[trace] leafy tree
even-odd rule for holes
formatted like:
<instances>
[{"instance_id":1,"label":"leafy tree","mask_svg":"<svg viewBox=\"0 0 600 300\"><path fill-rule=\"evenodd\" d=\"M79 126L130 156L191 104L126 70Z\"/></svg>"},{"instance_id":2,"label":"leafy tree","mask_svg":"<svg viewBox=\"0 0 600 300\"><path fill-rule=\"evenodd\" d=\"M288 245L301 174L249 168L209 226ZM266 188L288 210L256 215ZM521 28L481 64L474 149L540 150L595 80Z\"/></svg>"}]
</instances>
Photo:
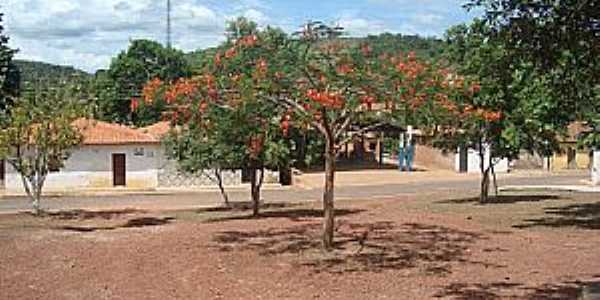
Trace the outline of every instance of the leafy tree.
<instances>
[{"instance_id":1,"label":"leafy tree","mask_svg":"<svg viewBox=\"0 0 600 300\"><path fill-rule=\"evenodd\" d=\"M168 105L171 119L174 123L181 125L181 130L172 134L167 143L170 156L178 160L182 169L191 172L201 172L212 169L225 199L226 198L219 172L229 169L249 169L254 216L259 215L260 194L263 181L265 168L275 169L288 166L290 157L289 142L281 132L278 117L280 108L270 103L259 102L255 95L246 90L227 96L226 102L218 96L216 79L210 72L205 75L179 80L172 84L165 84L158 80L150 81L144 88L144 101L139 105L134 102L133 108L155 105L156 101L164 101ZM260 83L255 76L265 76L266 73L256 75L254 67L247 69L245 74L233 69L226 70L212 63L206 67L205 71L213 70L220 73L236 72L236 82L244 82L249 89ZM239 43L237 32L258 34L255 24L242 18L229 24L230 40L226 43L231 45ZM260 34L265 37L284 34L269 29Z\"/></svg>"},{"instance_id":2,"label":"leafy tree","mask_svg":"<svg viewBox=\"0 0 600 300\"><path fill-rule=\"evenodd\" d=\"M333 28L317 22L307 24L294 40L283 35L262 37L246 36L226 52L223 57L216 56L217 64L223 64L225 70L229 66L247 66L251 70L248 79L260 79L256 85L245 85L243 78L237 82L235 77L221 77L225 83L221 90L234 90L252 95L265 103L272 103L284 109L293 117L295 127L302 128L313 127L320 135L320 139L324 142L325 182L323 198L324 216L323 244L325 249L331 249L333 245L334 219L334 192L337 154L342 146L352 138L348 134L351 125L362 121L375 120L374 126L386 122L386 116L390 116L396 102L412 102L412 107L418 107L434 98L430 97L435 91L433 78L428 75L431 70L418 62L414 54L404 57L376 56L368 44L349 46L339 39L342 33L341 28ZM288 116L281 119L284 132L290 125ZM368 126L360 131L368 131ZM278 42L270 43L275 38ZM431 84L420 84L426 81Z\"/></svg>"},{"instance_id":3,"label":"leafy tree","mask_svg":"<svg viewBox=\"0 0 600 300\"><path fill-rule=\"evenodd\" d=\"M13 57L17 50L10 49L7 44L8 44L9 38L3 33L4 29L2 22L3 14L0 12L0 114L5 113L13 103L13 98L18 95L20 77L19 76L19 72L13 61Z\"/></svg>"},{"instance_id":4,"label":"leafy tree","mask_svg":"<svg viewBox=\"0 0 600 300\"><path fill-rule=\"evenodd\" d=\"M254 217L259 215L260 200L265 168L276 169L287 166L289 162L289 143L280 131L278 121L272 118L273 114L271 110L248 100L235 109L227 108L217 105L202 104L202 99L195 99L179 99L179 103L188 103L193 107L197 105L203 106L190 115L188 120L182 113L178 113L174 122L181 124L180 130L173 132L166 140L167 152L172 159L176 159L179 163L180 168L187 172L196 173L204 173L214 180L219 187L226 205L229 206L228 198L223 185L222 172L226 170L234 170L245 169L250 171L251 195Z\"/></svg>"},{"instance_id":5,"label":"leafy tree","mask_svg":"<svg viewBox=\"0 0 600 300\"><path fill-rule=\"evenodd\" d=\"M419 57L432 60L437 59L443 54L444 46L443 40L434 38L425 38L414 35L406 35L398 34L384 33L377 35L371 35L366 38L360 40L365 43L368 43L372 48L374 53L398 53L402 52L406 53L413 52Z\"/></svg>"},{"instance_id":6,"label":"leafy tree","mask_svg":"<svg viewBox=\"0 0 600 300\"><path fill-rule=\"evenodd\" d=\"M303 30L293 37L288 36L280 30L271 28L260 31L247 30L246 35L231 35L222 52L218 51L210 67L206 69L202 81L179 87L171 87L165 93L166 102L175 104L173 114L186 120L182 124L203 124L213 129L216 125L201 118L209 108L214 106L257 118L254 122L245 118L240 122L234 122L239 129L231 134L232 138L246 140L240 144L248 144L250 157L257 157L262 153L269 155L267 142L274 121L279 123L278 130L286 137L294 127L303 130L313 128L323 142L325 167L323 247L331 251L333 244L334 222L334 192L337 155L341 147L353 137L348 133L352 124L374 123L359 130L366 131L371 127L387 122L400 105L418 111L426 111L435 106L444 90L441 84L444 75L437 72L433 66L420 62L413 52L406 55L376 55L368 44L351 45L339 38L342 33L341 28L333 28L318 22L306 24ZM168 99L171 94L182 95L195 94L199 92L203 96L193 96L196 100L181 103ZM246 130L243 122L250 125Z\"/></svg>"},{"instance_id":7,"label":"leafy tree","mask_svg":"<svg viewBox=\"0 0 600 300\"><path fill-rule=\"evenodd\" d=\"M100 116L103 120L125 123L132 123L139 126L149 125L158 122L161 118L161 113L164 109L164 103L157 103L153 106L142 108L132 115L130 108L131 98L140 98L143 85L148 81L155 78L170 82L182 77L188 77L191 73L190 67L181 51L164 47L159 43L147 40L133 40L126 51L121 52L112 62L105 78L103 73L97 76L100 81L99 85L106 87L114 86L114 91L106 89L99 90L98 101Z\"/></svg>"},{"instance_id":8,"label":"leafy tree","mask_svg":"<svg viewBox=\"0 0 600 300\"><path fill-rule=\"evenodd\" d=\"M487 36L501 40L507 45L511 57L527 65L548 83L547 87L558 100L557 112L563 112L559 115L568 121L581 120L587 121L592 125L596 124L600 114L600 102L598 96L600 81L600 40L598 36L600 19L598 2L585 0L560 0L556 1L534 0L470 0L467 4L468 8L483 8L485 12L483 18L491 29ZM590 135L588 141L600 140Z\"/></svg>"},{"instance_id":9,"label":"leafy tree","mask_svg":"<svg viewBox=\"0 0 600 300\"><path fill-rule=\"evenodd\" d=\"M8 116L6 123L0 130L0 158L5 159L12 168L21 175L23 186L31 201L35 214L39 214L41 210L40 205L44 183L49 173L62 167L64 162L69 156L70 150L80 144L81 136L78 129L72 123L82 115L78 86L65 85L60 88L48 88L44 85L37 84L31 89L25 89ZM54 87L59 86L51 83Z\"/></svg>"},{"instance_id":10,"label":"leafy tree","mask_svg":"<svg viewBox=\"0 0 600 300\"><path fill-rule=\"evenodd\" d=\"M536 70L533 65L513 56L511 48L503 39L493 35L492 28L483 22L477 20L469 26L462 25L451 28L446 35L448 44L446 55L456 73L448 85L465 86L474 97L456 97L457 102L452 103L454 114L460 117L447 119L452 121L447 125L454 130L440 131L435 145L446 150L454 151L459 147L477 149L480 160L480 170L482 175L480 201L488 202L490 172L495 177L494 164L504 158L517 159L522 149L546 155L558 148L557 134L567 126L570 116L570 111L561 111L561 101L550 87L551 83L548 77Z\"/></svg>"}]
</instances>

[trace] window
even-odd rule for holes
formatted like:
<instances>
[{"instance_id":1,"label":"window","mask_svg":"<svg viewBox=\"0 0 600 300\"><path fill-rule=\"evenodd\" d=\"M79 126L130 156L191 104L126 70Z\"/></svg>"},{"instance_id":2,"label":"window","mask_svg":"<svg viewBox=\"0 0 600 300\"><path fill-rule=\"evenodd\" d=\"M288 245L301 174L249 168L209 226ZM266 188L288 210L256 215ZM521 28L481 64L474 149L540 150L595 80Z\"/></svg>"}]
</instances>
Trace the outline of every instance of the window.
<instances>
[{"instance_id":1,"label":"window","mask_svg":"<svg viewBox=\"0 0 600 300\"><path fill-rule=\"evenodd\" d=\"M139 148L134 148L134 152L133 150L134 156L144 156L144 148L142 147L137 147Z\"/></svg>"}]
</instances>

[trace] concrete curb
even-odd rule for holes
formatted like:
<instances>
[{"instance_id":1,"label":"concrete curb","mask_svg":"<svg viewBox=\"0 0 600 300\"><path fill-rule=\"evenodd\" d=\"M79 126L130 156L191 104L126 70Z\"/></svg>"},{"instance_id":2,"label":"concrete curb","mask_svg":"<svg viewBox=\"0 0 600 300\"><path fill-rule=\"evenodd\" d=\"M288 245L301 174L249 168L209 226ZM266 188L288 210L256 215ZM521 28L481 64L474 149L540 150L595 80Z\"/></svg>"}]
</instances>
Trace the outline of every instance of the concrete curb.
<instances>
[{"instance_id":1,"label":"concrete curb","mask_svg":"<svg viewBox=\"0 0 600 300\"><path fill-rule=\"evenodd\" d=\"M49 191L43 193L43 197L55 197L80 196L84 197L97 196L124 196L131 195L133 196L172 195L194 193L208 193L221 192L217 187L207 187L205 188L162 188L146 190L124 189L96 190L85 190L63 191ZM283 186L276 184L267 184L263 186L263 191L282 191L291 190L292 186ZM243 192L249 190L249 186L242 185L240 186L226 187L226 192ZM9 193L0 191L0 199L11 197L27 197L24 193Z\"/></svg>"},{"instance_id":2,"label":"concrete curb","mask_svg":"<svg viewBox=\"0 0 600 300\"><path fill-rule=\"evenodd\" d=\"M526 186L504 186L499 188L499 191L504 192L508 192L534 191L547 191L566 192L589 193L600 193L600 186L571 185L528 185Z\"/></svg>"}]
</instances>

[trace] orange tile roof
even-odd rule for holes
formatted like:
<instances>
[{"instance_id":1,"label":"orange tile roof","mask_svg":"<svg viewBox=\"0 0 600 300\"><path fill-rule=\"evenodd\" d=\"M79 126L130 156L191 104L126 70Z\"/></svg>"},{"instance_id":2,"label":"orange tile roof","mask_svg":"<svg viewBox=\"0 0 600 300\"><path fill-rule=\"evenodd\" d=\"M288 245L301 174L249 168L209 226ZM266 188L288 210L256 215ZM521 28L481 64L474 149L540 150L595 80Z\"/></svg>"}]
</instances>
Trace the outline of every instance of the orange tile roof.
<instances>
[{"instance_id":1,"label":"orange tile roof","mask_svg":"<svg viewBox=\"0 0 600 300\"><path fill-rule=\"evenodd\" d=\"M157 139L161 139L163 137L168 134L171 129L171 123L167 121L162 121L164 122L159 122L149 126L142 128L139 129L142 133L151 135L152 136Z\"/></svg>"},{"instance_id":2,"label":"orange tile roof","mask_svg":"<svg viewBox=\"0 0 600 300\"><path fill-rule=\"evenodd\" d=\"M72 123L77 128L80 130L83 136L83 145L112 145L135 144L151 144L160 143L160 140L151 135L143 133L138 130L122 125L87 119L79 119Z\"/></svg>"}]
</instances>

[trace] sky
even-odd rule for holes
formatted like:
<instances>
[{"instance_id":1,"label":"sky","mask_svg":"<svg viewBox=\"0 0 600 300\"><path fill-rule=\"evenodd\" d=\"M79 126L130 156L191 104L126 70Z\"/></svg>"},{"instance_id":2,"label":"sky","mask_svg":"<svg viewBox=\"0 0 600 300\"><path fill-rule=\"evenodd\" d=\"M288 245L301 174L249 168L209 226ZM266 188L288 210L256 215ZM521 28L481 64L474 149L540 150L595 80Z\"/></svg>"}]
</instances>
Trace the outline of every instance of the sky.
<instances>
[{"instance_id":1,"label":"sky","mask_svg":"<svg viewBox=\"0 0 600 300\"><path fill-rule=\"evenodd\" d=\"M321 0L294 1L272 0L172 0L173 47L188 51L215 46L224 40L224 29L227 21L240 16L245 16L263 26L269 25L279 27L289 32L296 31L305 21L316 20L342 25L349 36L361 36L386 32L441 37L450 26L472 20L477 14L465 11L461 6L465 0L350 0L341 1ZM166 0L0 0L0 11L5 14L3 23L10 38L10 47L20 49L16 58L73 66L89 72L108 67L112 58L127 48L130 40L142 38L164 42L166 38Z\"/></svg>"}]
</instances>

